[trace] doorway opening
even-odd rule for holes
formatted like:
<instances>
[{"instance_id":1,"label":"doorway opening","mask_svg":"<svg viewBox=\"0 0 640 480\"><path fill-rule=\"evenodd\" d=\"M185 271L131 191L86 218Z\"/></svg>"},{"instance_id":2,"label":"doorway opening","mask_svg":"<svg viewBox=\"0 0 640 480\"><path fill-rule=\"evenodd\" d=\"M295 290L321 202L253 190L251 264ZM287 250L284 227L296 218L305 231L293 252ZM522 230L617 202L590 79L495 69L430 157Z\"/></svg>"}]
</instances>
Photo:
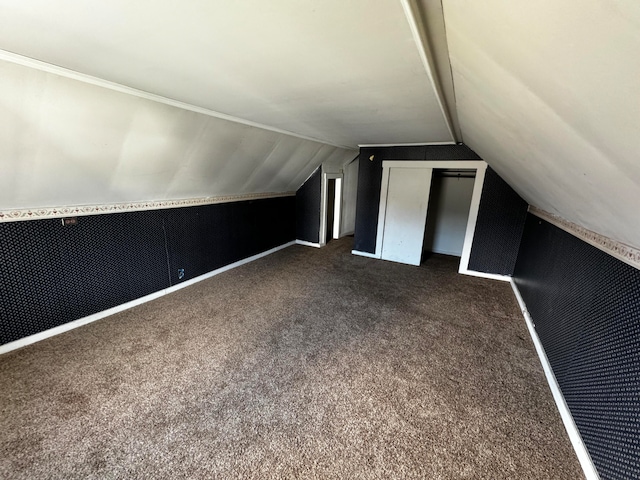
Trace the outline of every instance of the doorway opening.
<instances>
[{"instance_id":1,"label":"doorway opening","mask_svg":"<svg viewBox=\"0 0 640 480\"><path fill-rule=\"evenodd\" d=\"M476 169L433 169L422 249L422 263L432 255L437 254L458 257L462 256L476 174Z\"/></svg>"},{"instance_id":2,"label":"doorway opening","mask_svg":"<svg viewBox=\"0 0 640 480\"><path fill-rule=\"evenodd\" d=\"M321 200L321 205L320 246L326 245L333 239L340 239L340 234L342 207L342 190L343 174L324 174L323 176Z\"/></svg>"},{"instance_id":3,"label":"doorway opening","mask_svg":"<svg viewBox=\"0 0 640 480\"><path fill-rule=\"evenodd\" d=\"M336 179L328 179L327 186L327 205L326 216L327 214L326 225L327 225L326 232L325 243L329 243L333 238L337 238L334 235L334 220L336 212L335 213L336 200L335 202L336 186Z\"/></svg>"}]
</instances>

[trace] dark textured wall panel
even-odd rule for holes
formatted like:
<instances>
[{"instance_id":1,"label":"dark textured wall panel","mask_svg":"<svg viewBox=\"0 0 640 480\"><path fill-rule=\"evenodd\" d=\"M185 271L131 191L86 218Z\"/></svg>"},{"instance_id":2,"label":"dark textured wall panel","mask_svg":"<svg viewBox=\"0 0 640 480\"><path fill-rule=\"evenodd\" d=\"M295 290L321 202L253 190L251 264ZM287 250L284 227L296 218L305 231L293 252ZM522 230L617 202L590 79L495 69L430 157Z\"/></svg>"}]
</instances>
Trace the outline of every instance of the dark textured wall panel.
<instances>
[{"instance_id":1,"label":"dark textured wall panel","mask_svg":"<svg viewBox=\"0 0 640 480\"><path fill-rule=\"evenodd\" d=\"M295 231L295 197L283 197L270 199L166 210L135 212L78 217L77 225L63 226L60 219L0 223L0 344L7 343L119 305L293 240ZM185 268L184 278L178 279L178 268Z\"/></svg>"},{"instance_id":2,"label":"dark textured wall panel","mask_svg":"<svg viewBox=\"0 0 640 480\"><path fill-rule=\"evenodd\" d=\"M425 146L425 160L476 160L480 161L483 159L475 153L475 152L465 145L461 144L455 145L441 145Z\"/></svg>"},{"instance_id":3,"label":"dark textured wall panel","mask_svg":"<svg viewBox=\"0 0 640 480\"><path fill-rule=\"evenodd\" d=\"M375 254L378 215L380 199L380 192L382 177L382 156L383 148L361 148L359 158L358 180L357 191L354 242L354 250Z\"/></svg>"},{"instance_id":4,"label":"dark textured wall panel","mask_svg":"<svg viewBox=\"0 0 640 480\"><path fill-rule=\"evenodd\" d=\"M26 221L0 224L0 265L0 344L21 338L118 305L161 289L168 286L165 246L161 218L158 212L145 212L79 217L77 225L63 226L60 219Z\"/></svg>"},{"instance_id":5,"label":"dark textured wall panel","mask_svg":"<svg viewBox=\"0 0 640 480\"><path fill-rule=\"evenodd\" d=\"M300 187L296 193L296 238L305 241L313 243L320 243L319 241L321 198L321 168L318 168L308 180Z\"/></svg>"},{"instance_id":6,"label":"dark textured wall panel","mask_svg":"<svg viewBox=\"0 0 640 480\"><path fill-rule=\"evenodd\" d=\"M495 274L512 275L515 266L527 212L528 204L494 171L488 166L486 173L475 230L473 243L468 266L469 270Z\"/></svg>"},{"instance_id":7,"label":"dark textured wall panel","mask_svg":"<svg viewBox=\"0 0 640 480\"><path fill-rule=\"evenodd\" d=\"M171 283L175 284L198 276L221 267L289 242L295 239L295 196L269 199L174 209L167 211L166 225L168 244ZM180 279L179 270L184 271L184 276Z\"/></svg>"},{"instance_id":8,"label":"dark textured wall panel","mask_svg":"<svg viewBox=\"0 0 640 480\"><path fill-rule=\"evenodd\" d=\"M528 215L514 276L572 415L602 479L640 479L640 271L628 265L533 215Z\"/></svg>"}]
</instances>

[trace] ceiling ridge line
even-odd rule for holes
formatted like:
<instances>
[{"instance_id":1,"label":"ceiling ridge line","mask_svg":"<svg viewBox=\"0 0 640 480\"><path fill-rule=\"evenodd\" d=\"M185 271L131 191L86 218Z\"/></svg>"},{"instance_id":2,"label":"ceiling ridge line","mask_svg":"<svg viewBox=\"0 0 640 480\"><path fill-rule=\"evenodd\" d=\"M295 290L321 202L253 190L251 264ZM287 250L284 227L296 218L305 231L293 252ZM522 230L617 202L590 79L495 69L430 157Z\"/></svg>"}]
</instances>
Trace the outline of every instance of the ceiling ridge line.
<instances>
[{"instance_id":1,"label":"ceiling ridge line","mask_svg":"<svg viewBox=\"0 0 640 480\"><path fill-rule=\"evenodd\" d=\"M296 192L265 192L263 193L256 193L177 199L113 203L32 208L24 208L0 210L0 223L31 220L59 218L140 211L155 210L234 202L294 196Z\"/></svg>"},{"instance_id":2,"label":"ceiling ridge line","mask_svg":"<svg viewBox=\"0 0 640 480\"><path fill-rule=\"evenodd\" d=\"M457 121L457 125L460 137L458 140L462 143L464 143L464 135L459 120L457 109L457 95L456 84L453 72L453 67L451 61L451 55L449 47L448 35L447 30L447 21L446 16L444 11L444 7L443 0L440 0L440 4L442 12L443 25L444 31L445 41L447 45L448 68L451 79L452 90L453 98L453 107L448 102L447 105L449 108L449 112L450 114L452 109L456 115Z\"/></svg>"},{"instance_id":3,"label":"ceiling ridge line","mask_svg":"<svg viewBox=\"0 0 640 480\"><path fill-rule=\"evenodd\" d=\"M130 95L189 111L232 122L310 141L348 150L355 150L354 147L337 144L331 142L263 124L184 102L166 97L83 73L60 66L4 50L0 48L0 59L5 61L74 80Z\"/></svg>"},{"instance_id":4,"label":"ceiling ridge line","mask_svg":"<svg viewBox=\"0 0 640 480\"><path fill-rule=\"evenodd\" d=\"M414 0L400 0L421 60L421 61L429 79L448 130L454 143L458 141L457 140L450 113L445 102L443 92L436 75L435 68L433 64L432 55L428 40L425 31L425 27L419 16Z\"/></svg>"}]
</instances>

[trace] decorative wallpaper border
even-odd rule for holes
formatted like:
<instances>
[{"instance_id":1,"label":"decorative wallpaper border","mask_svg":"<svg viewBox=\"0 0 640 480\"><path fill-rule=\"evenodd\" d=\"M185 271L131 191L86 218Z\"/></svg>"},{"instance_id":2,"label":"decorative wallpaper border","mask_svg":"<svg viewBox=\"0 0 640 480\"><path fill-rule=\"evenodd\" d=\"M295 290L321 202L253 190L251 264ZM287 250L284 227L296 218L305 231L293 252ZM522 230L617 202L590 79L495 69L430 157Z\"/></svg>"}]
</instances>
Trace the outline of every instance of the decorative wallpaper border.
<instances>
[{"instance_id":1,"label":"decorative wallpaper border","mask_svg":"<svg viewBox=\"0 0 640 480\"><path fill-rule=\"evenodd\" d=\"M5 222L57 218L127 212L185 207L261 199L291 196L295 196L295 192L285 192L283 193L260 193L185 199L155 201L119 203L113 204L71 206L49 207L29 209L0 210L0 223Z\"/></svg>"},{"instance_id":2,"label":"decorative wallpaper border","mask_svg":"<svg viewBox=\"0 0 640 480\"><path fill-rule=\"evenodd\" d=\"M547 212L536 207L530 205L529 212L541 218L584 241L630 265L636 268L640 269L640 249L622 243L573 223L558 216Z\"/></svg>"}]
</instances>

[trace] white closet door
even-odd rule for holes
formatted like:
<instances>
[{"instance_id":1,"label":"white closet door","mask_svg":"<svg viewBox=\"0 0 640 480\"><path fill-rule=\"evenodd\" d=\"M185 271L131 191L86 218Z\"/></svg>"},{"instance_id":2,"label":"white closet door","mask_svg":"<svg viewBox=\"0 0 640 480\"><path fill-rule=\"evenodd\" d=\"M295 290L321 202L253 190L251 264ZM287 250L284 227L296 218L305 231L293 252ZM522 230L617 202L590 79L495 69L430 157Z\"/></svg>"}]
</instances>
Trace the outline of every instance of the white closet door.
<instances>
[{"instance_id":1,"label":"white closet door","mask_svg":"<svg viewBox=\"0 0 640 480\"><path fill-rule=\"evenodd\" d=\"M390 168L388 185L381 257L382 259L414 265L419 265L421 259L432 174L432 169L426 168Z\"/></svg>"}]
</instances>

